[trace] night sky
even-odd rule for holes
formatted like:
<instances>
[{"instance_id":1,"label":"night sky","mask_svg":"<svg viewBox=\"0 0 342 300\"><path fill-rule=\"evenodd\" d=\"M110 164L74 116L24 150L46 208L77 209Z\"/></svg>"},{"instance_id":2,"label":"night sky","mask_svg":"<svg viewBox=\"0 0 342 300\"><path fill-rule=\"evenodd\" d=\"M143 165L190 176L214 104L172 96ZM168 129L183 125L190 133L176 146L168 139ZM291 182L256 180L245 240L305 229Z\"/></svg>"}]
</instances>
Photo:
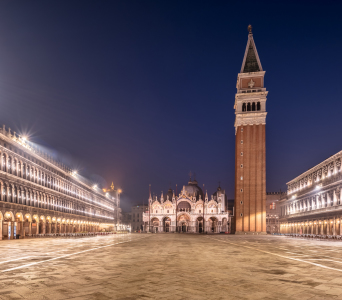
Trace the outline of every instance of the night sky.
<instances>
[{"instance_id":1,"label":"night sky","mask_svg":"<svg viewBox=\"0 0 342 300\"><path fill-rule=\"evenodd\" d=\"M194 172L201 187L204 182L209 195L215 191L220 180L230 199L234 197L234 156L235 142L233 109L237 75L240 70L248 36L247 26L252 23L254 38L265 74L265 85L268 91L266 128L267 152L267 191L285 190L288 181L342 149L342 142L339 130L342 126L342 76L341 1L152 1L9 1L1 0L0 8L0 123L22 134L29 134L30 141L50 149L52 154L105 188L112 183L123 190L122 200L124 209L128 209L132 203L147 203L148 185L152 183L152 192L159 194L178 183L178 191L188 180L190 171Z\"/></svg>"}]
</instances>

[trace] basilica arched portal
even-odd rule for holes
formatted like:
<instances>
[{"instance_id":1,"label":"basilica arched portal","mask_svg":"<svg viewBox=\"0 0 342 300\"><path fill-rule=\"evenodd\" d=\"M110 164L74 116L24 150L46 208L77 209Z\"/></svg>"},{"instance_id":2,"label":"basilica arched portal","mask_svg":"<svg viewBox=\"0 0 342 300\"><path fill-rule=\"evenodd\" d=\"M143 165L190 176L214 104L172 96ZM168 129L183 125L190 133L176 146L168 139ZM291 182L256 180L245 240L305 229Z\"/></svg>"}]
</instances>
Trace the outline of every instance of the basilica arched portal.
<instances>
[{"instance_id":1,"label":"basilica arched portal","mask_svg":"<svg viewBox=\"0 0 342 300\"><path fill-rule=\"evenodd\" d=\"M218 232L218 221L216 217L210 217L209 220L209 228L210 232L214 233Z\"/></svg>"},{"instance_id":2,"label":"basilica arched portal","mask_svg":"<svg viewBox=\"0 0 342 300\"><path fill-rule=\"evenodd\" d=\"M163 226L164 232L170 232L171 224L171 219L169 217L165 217L163 220Z\"/></svg>"},{"instance_id":3,"label":"basilica arched portal","mask_svg":"<svg viewBox=\"0 0 342 300\"><path fill-rule=\"evenodd\" d=\"M202 233L203 231L203 217L198 217L196 221L196 228L198 233Z\"/></svg>"},{"instance_id":4,"label":"basilica arched portal","mask_svg":"<svg viewBox=\"0 0 342 300\"><path fill-rule=\"evenodd\" d=\"M188 232L188 231L190 224L190 220L191 220L190 216L186 213L179 215L178 218L177 222L178 224L178 232Z\"/></svg>"},{"instance_id":5,"label":"basilica arched portal","mask_svg":"<svg viewBox=\"0 0 342 300\"><path fill-rule=\"evenodd\" d=\"M159 219L157 218L153 218L151 221L152 229L153 227L153 232L156 232L154 233L158 232L159 224Z\"/></svg>"}]
</instances>

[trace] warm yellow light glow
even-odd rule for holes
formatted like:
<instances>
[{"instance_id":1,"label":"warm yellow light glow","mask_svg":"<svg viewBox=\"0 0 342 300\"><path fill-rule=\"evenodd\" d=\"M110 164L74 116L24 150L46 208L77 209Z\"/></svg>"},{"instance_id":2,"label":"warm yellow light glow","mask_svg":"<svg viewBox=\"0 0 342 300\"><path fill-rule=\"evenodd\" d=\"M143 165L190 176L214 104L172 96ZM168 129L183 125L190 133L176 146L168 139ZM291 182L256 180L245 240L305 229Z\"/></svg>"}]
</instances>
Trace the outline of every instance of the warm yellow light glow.
<instances>
[{"instance_id":1,"label":"warm yellow light glow","mask_svg":"<svg viewBox=\"0 0 342 300\"><path fill-rule=\"evenodd\" d=\"M118 189L118 193L121 194L122 192L122 190L120 189Z\"/></svg>"}]
</instances>

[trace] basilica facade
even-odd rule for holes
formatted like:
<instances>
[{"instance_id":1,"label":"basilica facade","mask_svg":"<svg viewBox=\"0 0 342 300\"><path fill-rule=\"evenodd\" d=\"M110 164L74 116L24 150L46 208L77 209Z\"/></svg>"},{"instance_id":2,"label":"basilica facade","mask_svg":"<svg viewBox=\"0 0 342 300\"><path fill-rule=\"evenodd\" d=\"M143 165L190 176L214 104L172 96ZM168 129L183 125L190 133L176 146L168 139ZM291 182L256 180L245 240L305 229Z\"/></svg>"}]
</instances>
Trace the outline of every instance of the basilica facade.
<instances>
[{"instance_id":1,"label":"basilica facade","mask_svg":"<svg viewBox=\"0 0 342 300\"><path fill-rule=\"evenodd\" d=\"M196 233L200 233L204 232L211 233L230 232L231 228L231 215L226 206L227 197L224 190L219 186L209 199L207 192L204 194L197 181L190 179L187 185L184 185L181 191L177 196L171 188L165 195L162 193L159 199L150 195L148 200L149 206L148 212L143 213L144 230L148 232L173 232Z\"/></svg>"}]
</instances>

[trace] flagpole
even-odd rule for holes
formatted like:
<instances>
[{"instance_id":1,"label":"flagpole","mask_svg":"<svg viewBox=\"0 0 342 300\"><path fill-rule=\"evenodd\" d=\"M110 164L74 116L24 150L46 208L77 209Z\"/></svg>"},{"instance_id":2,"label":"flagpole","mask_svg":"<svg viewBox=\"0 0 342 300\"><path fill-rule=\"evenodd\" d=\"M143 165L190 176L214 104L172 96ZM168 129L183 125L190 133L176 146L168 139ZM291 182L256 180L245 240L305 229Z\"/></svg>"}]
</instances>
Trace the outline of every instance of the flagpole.
<instances>
[{"instance_id":1,"label":"flagpole","mask_svg":"<svg viewBox=\"0 0 342 300\"><path fill-rule=\"evenodd\" d=\"M204 183L203 186L203 233L205 233L205 221L204 217L205 217L204 213L205 207L205 202L204 187Z\"/></svg>"},{"instance_id":2,"label":"flagpole","mask_svg":"<svg viewBox=\"0 0 342 300\"><path fill-rule=\"evenodd\" d=\"M149 200L148 198L149 206L149 233L150 231L150 210L151 206L150 208L151 204L151 200L150 202L151 194L151 184L149 184Z\"/></svg>"},{"instance_id":3,"label":"flagpole","mask_svg":"<svg viewBox=\"0 0 342 300\"><path fill-rule=\"evenodd\" d=\"M178 228L177 227L177 212L178 208L177 197L177 191L178 193L177 188L177 183L176 186L176 195L175 196L176 200L175 198L176 202L176 231L175 229L176 233Z\"/></svg>"}]
</instances>

